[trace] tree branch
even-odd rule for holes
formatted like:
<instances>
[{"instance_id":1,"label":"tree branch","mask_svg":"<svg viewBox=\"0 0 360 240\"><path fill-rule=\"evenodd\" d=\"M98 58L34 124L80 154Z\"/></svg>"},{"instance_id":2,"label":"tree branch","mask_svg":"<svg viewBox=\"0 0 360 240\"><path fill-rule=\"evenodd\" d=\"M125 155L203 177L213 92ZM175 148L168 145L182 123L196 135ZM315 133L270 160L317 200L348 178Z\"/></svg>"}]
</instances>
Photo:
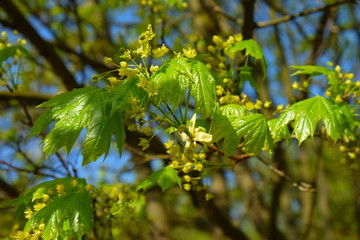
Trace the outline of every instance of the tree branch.
<instances>
[{"instance_id":1,"label":"tree branch","mask_svg":"<svg viewBox=\"0 0 360 240\"><path fill-rule=\"evenodd\" d=\"M0 0L0 6L6 13L9 19L11 19L11 24L21 33L31 41L33 45L37 48L40 54L46 58L51 65L54 71L62 80L62 81L68 90L75 88L82 87L76 81L72 74L66 67L64 63L60 57L56 53L54 49L49 42L43 39L26 18L20 11L13 1L9 0Z\"/></svg>"},{"instance_id":2,"label":"tree branch","mask_svg":"<svg viewBox=\"0 0 360 240\"><path fill-rule=\"evenodd\" d=\"M259 28L267 27L270 26L290 21L296 18L314 13L323 11L328 9L342 4L351 3L355 3L355 0L342 0L331 4L320 7L309 9L303 11L292 15L288 15L278 18L274 19L264 22L260 22L256 23L256 27Z\"/></svg>"}]
</instances>

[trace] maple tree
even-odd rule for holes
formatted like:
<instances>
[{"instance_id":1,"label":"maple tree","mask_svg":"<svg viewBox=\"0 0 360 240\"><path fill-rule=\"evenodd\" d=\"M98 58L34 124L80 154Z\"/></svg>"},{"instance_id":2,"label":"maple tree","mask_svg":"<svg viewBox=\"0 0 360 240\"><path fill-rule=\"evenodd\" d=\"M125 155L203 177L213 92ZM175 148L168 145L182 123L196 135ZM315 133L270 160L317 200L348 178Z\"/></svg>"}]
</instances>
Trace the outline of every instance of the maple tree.
<instances>
[{"instance_id":1,"label":"maple tree","mask_svg":"<svg viewBox=\"0 0 360 240\"><path fill-rule=\"evenodd\" d=\"M113 57L104 56L104 60L107 70L93 75L91 84L59 94L37 106L44 110L34 122L27 112L28 124L32 126L28 137L41 136L45 158L57 155L62 160L61 152L65 149L65 155L70 155L80 139L82 146L82 166L106 159L114 141L120 156L124 155L124 148L143 159L145 164L154 159L162 159L162 166L145 177L128 185L119 184L94 186L87 183L86 179L70 176L43 182L27 190L17 198L0 203L0 207L17 206L17 215L27 219L23 229L19 229L11 236L16 239L58 239L86 237L100 239L108 237L135 236L144 236L152 230L145 226L142 234L128 226L132 221L146 226L145 210L153 192L161 189L161 195L170 196L168 202L182 201L183 196L190 196L196 206L206 212L210 221L222 230L222 236L234 239L248 239L250 234L255 238L264 233L245 233L232 225L216 206L217 198L222 197L212 189L216 174L223 171L232 171L241 164L256 160L268 167L267 172L290 182L297 191L315 194L317 187L310 182L293 180L290 173L275 166L274 161L289 147L298 152L306 142L327 141L330 147L340 146L338 153L343 154L343 160L356 163L359 155L359 119L360 83L353 74L330 62L325 66L307 65L290 67L294 70L293 76L303 76L301 84L294 82L291 87L307 97L294 99L284 108L283 104L275 106L270 100L253 99L243 92L245 85L249 85L261 98L260 89L267 76L269 65L261 46L257 41L248 38L247 32L230 34L224 38L214 34L205 50L187 46L175 51L165 44L154 44L157 35L149 23L131 48L122 49ZM5 62L12 58L30 61L30 52L21 40L15 45L7 45L5 37L0 50L0 61ZM311 92L309 87L319 76L325 79L324 94ZM2 80L3 85L15 94L18 84L11 78ZM167 1L166 7L176 7L181 10L188 6L180 1ZM271 236L283 236L276 230ZM13 69L1 67L10 74ZM110 227L103 226L110 221Z\"/></svg>"}]
</instances>

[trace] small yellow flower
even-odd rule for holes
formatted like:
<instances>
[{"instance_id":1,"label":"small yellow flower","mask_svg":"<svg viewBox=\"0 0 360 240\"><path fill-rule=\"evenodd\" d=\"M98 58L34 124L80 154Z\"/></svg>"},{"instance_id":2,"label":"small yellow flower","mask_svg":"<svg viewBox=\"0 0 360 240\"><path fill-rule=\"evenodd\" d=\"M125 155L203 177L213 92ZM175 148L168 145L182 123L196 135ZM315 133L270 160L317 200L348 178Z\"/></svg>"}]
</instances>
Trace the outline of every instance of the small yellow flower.
<instances>
[{"instance_id":1,"label":"small yellow flower","mask_svg":"<svg viewBox=\"0 0 360 240\"><path fill-rule=\"evenodd\" d=\"M206 193L205 196L206 201L208 201L212 199L213 197L214 199L214 195L210 193Z\"/></svg>"},{"instance_id":2,"label":"small yellow flower","mask_svg":"<svg viewBox=\"0 0 360 240\"><path fill-rule=\"evenodd\" d=\"M115 77L110 77L106 79L110 82L111 85L115 85L119 83L121 80L120 80Z\"/></svg>"},{"instance_id":3,"label":"small yellow flower","mask_svg":"<svg viewBox=\"0 0 360 240\"><path fill-rule=\"evenodd\" d=\"M219 96L223 95L224 91L223 87L221 85L217 85L216 88L216 94Z\"/></svg>"},{"instance_id":4,"label":"small yellow flower","mask_svg":"<svg viewBox=\"0 0 360 240\"><path fill-rule=\"evenodd\" d=\"M190 191L191 189L191 185L187 183L185 184L183 184L183 188L187 191Z\"/></svg>"},{"instance_id":5,"label":"small yellow flower","mask_svg":"<svg viewBox=\"0 0 360 240\"><path fill-rule=\"evenodd\" d=\"M225 67L226 67L224 63L219 63L218 66L219 69L225 69Z\"/></svg>"},{"instance_id":6,"label":"small yellow flower","mask_svg":"<svg viewBox=\"0 0 360 240\"><path fill-rule=\"evenodd\" d=\"M326 91L326 93L325 93L327 97L331 97L331 95L332 95L330 91Z\"/></svg>"},{"instance_id":7,"label":"small yellow flower","mask_svg":"<svg viewBox=\"0 0 360 240\"><path fill-rule=\"evenodd\" d=\"M127 68L128 64L127 62L123 61L120 62L120 67L123 68Z\"/></svg>"},{"instance_id":8,"label":"small yellow flower","mask_svg":"<svg viewBox=\"0 0 360 240\"><path fill-rule=\"evenodd\" d=\"M63 193L65 189L65 186L62 184L57 184L56 187L56 191L59 193Z\"/></svg>"},{"instance_id":9,"label":"small yellow flower","mask_svg":"<svg viewBox=\"0 0 360 240\"><path fill-rule=\"evenodd\" d=\"M329 67L333 66L333 63L329 61L328 60L327 64Z\"/></svg>"},{"instance_id":10,"label":"small yellow flower","mask_svg":"<svg viewBox=\"0 0 360 240\"><path fill-rule=\"evenodd\" d=\"M253 103L252 102L248 102L245 104L245 108L250 111L252 111L255 107Z\"/></svg>"},{"instance_id":11,"label":"small yellow flower","mask_svg":"<svg viewBox=\"0 0 360 240\"><path fill-rule=\"evenodd\" d=\"M169 149L173 146L174 142L173 140L170 140L165 143L164 144L165 148L168 149Z\"/></svg>"},{"instance_id":12,"label":"small yellow flower","mask_svg":"<svg viewBox=\"0 0 360 240\"><path fill-rule=\"evenodd\" d=\"M43 196L43 202L47 202L49 200L50 196L47 194L43 194L42 198Z\"/></svg>"},{"instance_id":13,"label":"small yellow flower","mask_svg":"<svg viewBox=\"0 0 360 240\"><path fill-rule=\"evenodd\" d=\"M176 168L179 167L179 162L175 160L173 161L172 161L170 165L172 168Z\"/></svg>"},{"instance_id":14,"label":"small yellow flower","mask_svg":"<svg viewBox=\"0 0 360 240\"><path fill-rule=\"evenodd\" d=\"M132 58L131 55L131 50L126 50L120 57L120 58L131 59Z\"/></svg>"},{"instance_id":15,"label":"small yellow flower","mask_svg":"<svg viewBox=\"0 0 360 240\"><path fill-rule=\"evenodd\" d=\"M113 63L113 59L109 57L104 57L103 61L104 61L105 64L112 64Z\"/></svg>"},{"instance_id":16,"label":"small yellow flower","mask_svg":"<svg viewBox=\"0 0 360 240\"><path fill-rule=\"evenodd\" d=\"M218 46L223 44L223 39L220 37L216 35L214 35L212 39L215 44L218 45Z\"/></svg>"},{"instance_id":17,"label":"small yellow flower","mask_svg":"<svg viewBox=\"0 0 360 240\"><path fill-rule=\"evenodd\" d=\"M183 51L184 56L188 58L194 58L197 54L196 50L190 47L187 49L183 48L182 53Z\"/></svg>"},{"instance_id":18,"label":"small yellow flower","mask_svg":"<svg viewBox=\"0 0 360 240\"><path fill-rule=\"evenodd\" d=\"M85 186L85 189L90 192L91 191L94 189L92 185L88 184Z\"/></svg>"},{"instance_id":19,"label":"small yellow flower","mask_svg":"<svg viewBox=\"0 0 360 240\"><path fill-rule=\"evenodd\" d=\"M271 101L267 101L264 103L264 107L267 108L271 106L272 102Z\"/></svg>"},{"instance_id":20,"label":"small yellow flower","mask_svg":"<svg viewBox=\"0 0 360 240\"><path fill-rule=\"evenodd\" d=\"M262 101L258 100L256 100L256 102L254 106L254 108L259 110L260 109L261 109L263 104Z\"/></svg>"},{"instance_id":21,"label":"small yellow flower","mask_svg":"<svg viewBox=\"0 0 360 240\"><path fill-rule=\"evenodd\" d=\"M208 45L207 48L208 51L212 53L215 52L215 47L212 45Z\"/></svg>"},{"instance_id":22,"label":"small yellow flower","mask_svg":"<svg viewBox=\"0 0 360 240\"><path fill-rule=\"evenodd\" d=\"M241 33L237 33L239 34L235 34L234 37L236 42L238 42L242 41L243 37Z\"/></svg>"},{"instance_id":23,"label":"small yellow flower","mask_svg":"<svg viewBox=\"0 0 360 240\"><path fill-rule=\"evenodd\" d=\"M292 88L297 89L298 89L299 85L298 82L295 81L292 85Z\"/></svg>"},{"instance_id":24,"label":"small yellow flower","mask_svg":"<svg viewBox=\"0 0 360 240\"><path fill-rule=\"evenodd\" d=\"M79 184L78 180L74 179L72 182L72 186L75 187L77 187Z\"/></svg>"},{"instance_id":25,"label":"small yellow flower","mask_svg":"<svg viewBox=\"0 0 360 240\"><path fill-rule=\"evenodd\" d=\"M341 71L341 67L338 65L336 65L334 70L336 71L334 72L340 73Z\"/></svg>"},{"instance_id":26,"label":"small yellow flower","mask_svg":"<svg viewBox=\"0 0 360 240\"><path fill-rule=\"evenodd\" d=\"M28 206L24 212L25 216L26 219L30 219L33 215L35 213L31 210L30 206L29 208Z\"/></svg>"},{"instance_id":27,"label":"small yellow flower","mask_svg":"<svg viewBox=\"0 0 360 240\"><path fill-rule=\"evenodd\" d=\"M184 175L183 177L185 181L186 182L190 182L191 181L191 177L188 175Z\"/></svg>"},{"instance_id":28,"label":"small yellow flower","mask_svg":"<svg viewBox=\"0 0 360 240\"><path fill-rule=\"evenodd\" d=\"M151 64L150 71L151 72L157 72L155 71L159 70L159 66L157 64L156 66L152 65Z\"/></svg>"},{"instance_id":29,"label":"small yellow flower","mask_svg":"<svg viewBox=\"0 0 360 240\"><path fill-rule=\"evenodd\" d=\"M277 106L277 111L281 111L284 107L283 104L281 104Z\"/></svg>"},{"instance_id":30,"label":"small yellow flower","mask_svg":"<svg viewBox=\"0 0 360 240\"><path fill-rule=\"evenodd\" d=\"M234 36L229 36L225 43L225 47L227 47L231 45L235 42L235 40Z\"/></svg>"},{"instance_id":31,"label":"small yellow flower","mask_svg":"<svg viewBox=\"0 0 360 240\"><path fill-rule=\"evenodd\" d=\"M194 170L198 171L202 171L203 168L203 164L199 163L198 162L195 166Z\"/></svg>"},{"instance_id":32,"label":"small yellow flower","mask_svg":"<svg viewBox=\"0 0 360 240\"><path fill-rule=\"evenodd\" d=\"M339 148L340 151L343 152L347 151L347 148L345 146L341 145Z\"/></svg>"},{"instance_id":33,"label":"small yellow flower","mask_svg":"<svg viewBox=\"0 0 360 240\"><path fill-rule=\"evenodd\" d=\"M356 158L356 154L352 152L348 152L347 155L348 155L350 159L355 159Z\"/></svg>"},{"instance_id":34,"label":"small yellow flower","mask_svg":"<svg viewBox=\"0 0 360 240\"><path fill-rule=\"evenodd\" d=\"M40 210L47 205L44 203L38 203L34 205L34 211L36 212Z\"/></svg>"},{"instance_id":35,"label":"small yellow flower","mask_svg":"<svg viewBox=\"0 0 360 240\"><path fill-rule=\"evenodd\" d=\"M191 167L192 167L192 163L186 163L183 168L182 170L184 173L188 173Z\"/></svg>"},{"instance_id":36,"label":"small yellow flower","mask_svg":"<svg viewBox=\"0 0 360 240\"><path fill-rule=\"evenodd\" d=\"M152 51L152 53L155 58L159 58L163 57L167 52L168 54L169 49L167 48L165 44L161 44L163 45L161 47L156 49Z\"/></svg>"},{"instance_id":37,"label":"small yellow flower","mask_svg":"<svg viewBox=\"0 0 360 240\"><path fill-rule=\"evenodd\" d=\"M337 95L335 99L335 102L338 103L342 102L343 100L340 95Z\"/></svg>"}]
</instances>

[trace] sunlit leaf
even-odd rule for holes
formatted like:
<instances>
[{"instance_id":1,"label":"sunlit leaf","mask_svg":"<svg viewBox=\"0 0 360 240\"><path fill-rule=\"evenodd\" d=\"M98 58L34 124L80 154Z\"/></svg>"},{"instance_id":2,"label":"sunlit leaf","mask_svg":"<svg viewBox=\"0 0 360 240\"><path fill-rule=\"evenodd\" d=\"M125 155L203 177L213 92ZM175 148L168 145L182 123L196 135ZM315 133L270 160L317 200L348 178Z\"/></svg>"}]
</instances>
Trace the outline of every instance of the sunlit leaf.
<instances>
[{"instance_id":1,"label":"sunlit leaf","mask_svg":"<svg viewBox=\"0 0 360 240\"><path fill-rule=\"evenodd\" d=\"M110 92L108 97L108 101L111 102L112 106L111 114L112 114L117 111L122 111L130 106L130 98L135 98L141 101L145 101L146 99L146 95L145 91L137 87L138 80L136 79L127 79L125 80L124 80L120 83Z\"/></svg>"},{"instance_id":2,"label":"sunlit leaf","mask_svg":"<svg viewBox=\"0 0 360 240\"><path fill-rule=\"evenodd\" d=\"M264 55L260 46L257 42L251 39L247 39L239 42L237 42L233 45L225 50L226 54L230 55L229 54L245 50L245 56L249 55L258 60L261 62L264 78L267 76L267 66Z\"/></svg>"},{"instance_id":3,"label":"sunlit leaf","mask_svg":"<svg viewBox=\"0 0 360 240\"><path fill-rule=\"evenodd\" d=\"M157 106L163 101L168 102L175 108L177 108L183 100L186 88L189 87L189 78L191 74L191 66L185 58L175 58L166 63L160 67L160 69L153 74L149 81L159 88L159 94L154 97L154 102Z\"/></svg>"},{"instance_id":4,"label":"sunlit leaf","mask_svg":"<svg viewBox=\"0 0 360 240\"><path fill-rule=\"evenodd\" d=\"M330 85L332 89L332 91L335 96L339 94L341 81L340 80L337 73L333 70L326 67L320 66L307 65L303 66L292 66L290 67L296 70L298 70L292 74L292 76L302 74L310 75L311 77L315 76L322 75L326 76Z\"/></svg>"},{"instance_id":5,"label":"sunlit leaf","mask_svg":"<svg viewBox=\"0 0 360 240\"><path fill-rule=\"evenodd\" d=\"M45 240L52 239L56 239L60 237L64 238L71 237L80 237L87 233L94 227L93 218L93 211L91 205L91 198L89 194L85 189L86 183L85 179L66 177L68 178L63 178L41 183L26 191L18 198L3 204L6 205L16 205L22 213L26 207L33 208L37 201L41 201L43 194L48 194L50 199L44 203L47 205L35 213L26 224L24 230L25 232L31 229L35 229L42 223L46 224L41 238ZM56 188L59 184L63 185L64 191L62 195L58 195Z\"/></svg>"},{"instance_id":6,"label":"sunlit leaf","mask_svg":"<svg viewBox=\"0 0 360 240\"><path fill-rule=\"evenodd\" d=\"M196 62L192 62L191 87L191 94L194 98L195 102L195 111L199 113L204 118L211 117L215 109L216 103L215 80L204 64L200 62L194 61Z\"/></svg>"},{"instance_id":7,"label":"sunlit leaf","mask_svg":"<svg viewBox=\"0 0 360 240\"><path fill-rule=\"evenodd\" d=\"M152 187L156 185L159 185L163 191L174 186L176 183L180 188L181 186L181 179L178 175L177 171L173 168L169 166L167 166L153 173L139 184L136 189L138 191L142 189L145 191Z\"/></svg>"},{"instance_id":8,"label":"sunlit leaf","mask_svg":"<svg viewBox=\"0 0 360 240\"><path fill-rule=\"evenodd\" d=\"M190 92L195 101L195 111L199 113L203 118L210 117L214 111L216 102L215 85L215 80L204 64L200 62L183 58L176 58L171 60L165 64L151 77L150 82L159 88L159 94L155 96L153 101L157 105L161 104L163 101L171 104L175 109L183 102L186 89L190 88Z\"/></svg>"},{"instance_id":9,"label":"sunlit leaf","mask_svg":"<svg viewBox=\"0 0 360 240\"><path fill-rule=\"evenodd\" d=\"M98 159L103 154L107 155L111 142L111 137L114 131L113 126L111 126L111 120L110 116L111 108L110 104L104 104L107 96L105 90L94 87L88 87L80 89L76 89L70 92L59 95L48 101L38 106L51 108L38 118L29 135L37 135L44 131L52 122L56 121L54 126L43 140L44 144L43 150L47 156L56 152L65 145L68 154L83 128L87 128L87 133L85 138L82 152L83 156L83 165L87 164ZM123 133L117 132L118 137Z\"/></svg>"},{"instance_id":10,"label":"sunlit leaf","mask_svg":"<svg viewBox=\"0 0 360 240\"><path fill-rule=\"evenodd\" d=\"M226 156L231 155L243 137L244 139L244 144L246 152L255 154L264 149L268 150L272 155L272 144L273 144L266 120L262 114L252 114L247 112L243 106L231 104L221 107L221 111L223 115L213 117L211 134L213 134L213 141L216 142L223 138L224 138L223 150L224 150Z\"/></svg>"},{"instance_id":11,"label":"sunlit leaf","mask_svg":"<svg viewBox=\"0 0 360 240\"><path fill-rule=\"evenodd\" d=\"M0 63L7 60L10 56L11 57L15 56L17 52L20 52L23 56L28 57L31 55L29 53L23 46L19 45L15 45L17 46L5 47L1 49L0 50Z\"/></svg>"},{"instance_id":12,"label":"sunlit leaf","mask_svg":"<svg viewBox=\"0 0 360 240\"><path fill-rule=\"evenodd\" d=\"M354 120L350 109L344 104L331 104L331 102L323 97L318 96L295 103L283 113L281 115L273 130L274 131L281 131L282 128L291 121L294 120L294 133L300 144L308 137L313 136L317 125L320 120L322 120L327 133L334 141L338 140L343 133L347 132L351 132L354 126Z\"/></svg>"}]
</instances>

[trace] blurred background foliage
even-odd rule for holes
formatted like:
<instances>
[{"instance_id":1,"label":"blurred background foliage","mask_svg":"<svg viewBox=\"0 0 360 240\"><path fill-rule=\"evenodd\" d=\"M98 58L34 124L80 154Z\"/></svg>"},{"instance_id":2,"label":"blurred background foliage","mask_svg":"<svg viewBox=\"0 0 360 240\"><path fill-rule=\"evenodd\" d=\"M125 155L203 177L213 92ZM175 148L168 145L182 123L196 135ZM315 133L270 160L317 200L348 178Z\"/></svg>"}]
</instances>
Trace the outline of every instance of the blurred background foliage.
<instances>
[{"instance_id":1,"label":"blurred background foliage","mask_svg":"<svg viewBox=\"0 0 360 240\"><path fill-rule=\"evenodd\" d=\"M265 164L254 158L237 165L232 169L223 169L205 180L215 197L212 201L208 202L174 188L163 193L157 188L150 189L144 197L113 218L106 218L110 207L117 201L119 192L126 192L130 184L143 179L164 163L160 160L147 161L138 146L138 139L143 133L132 132L128 137L124 156L120 159L116 150L112 150L104 162L100 161L81 168L81 145L76 142L76 149L68 155L63 150L46 160L40 148L41 138L27 138L31 126L42 110L34 107L59 93L91 84L91 75L111 70L112 66L104 63L104 57L112 57L115 61L124 49L135 49L139 34L145 31L148 24L152 24L157 35L153 44L159 46L164 43L173 51L179 52L186 46L194 47L200 53L206 53L214 35L225 38L232 34L242 33L245 39L254 38L263 49L268 67L266 79L255 71L256 91L246 83L241 90L253 100L272 101L274 112L277 106L290 104L309 97L308 93L294 88L294 82L316 94L325 95L327 80L321 77L309 80L308 76L291 76L290 65L315 65L326 66L328 61L354 74L358 82L360 74L360 7L356 1L312 0L299 1L269 0L243 0L233 1L211 0L27 0L1 0L0 5L0 28L2 33L0 43L1 78L0 95L0 200L12 199L38 182L66 176L84 177L91 183L99 187L99 200L95 205L99 223L94 230L100 239L238 239L239 234L246 239L360 239L360 194L359 141L348 145L344 142L333 144L317 137L308 140L298 148L296 142L278 144L273 162ZM11 208L0 209L0 237L5 238L21 226L22 222L15 221L15 210ZM165 151L160 142L161 136L147 149L147 154L161 154ZM301 183L310 183L317 191L303 191ZM274 165L288 176L282 177L272 171ZM137 219L128 218L135 211L139 214ZM17 47L9 53L9 44Z\"/></svg>"}]
</instances>

